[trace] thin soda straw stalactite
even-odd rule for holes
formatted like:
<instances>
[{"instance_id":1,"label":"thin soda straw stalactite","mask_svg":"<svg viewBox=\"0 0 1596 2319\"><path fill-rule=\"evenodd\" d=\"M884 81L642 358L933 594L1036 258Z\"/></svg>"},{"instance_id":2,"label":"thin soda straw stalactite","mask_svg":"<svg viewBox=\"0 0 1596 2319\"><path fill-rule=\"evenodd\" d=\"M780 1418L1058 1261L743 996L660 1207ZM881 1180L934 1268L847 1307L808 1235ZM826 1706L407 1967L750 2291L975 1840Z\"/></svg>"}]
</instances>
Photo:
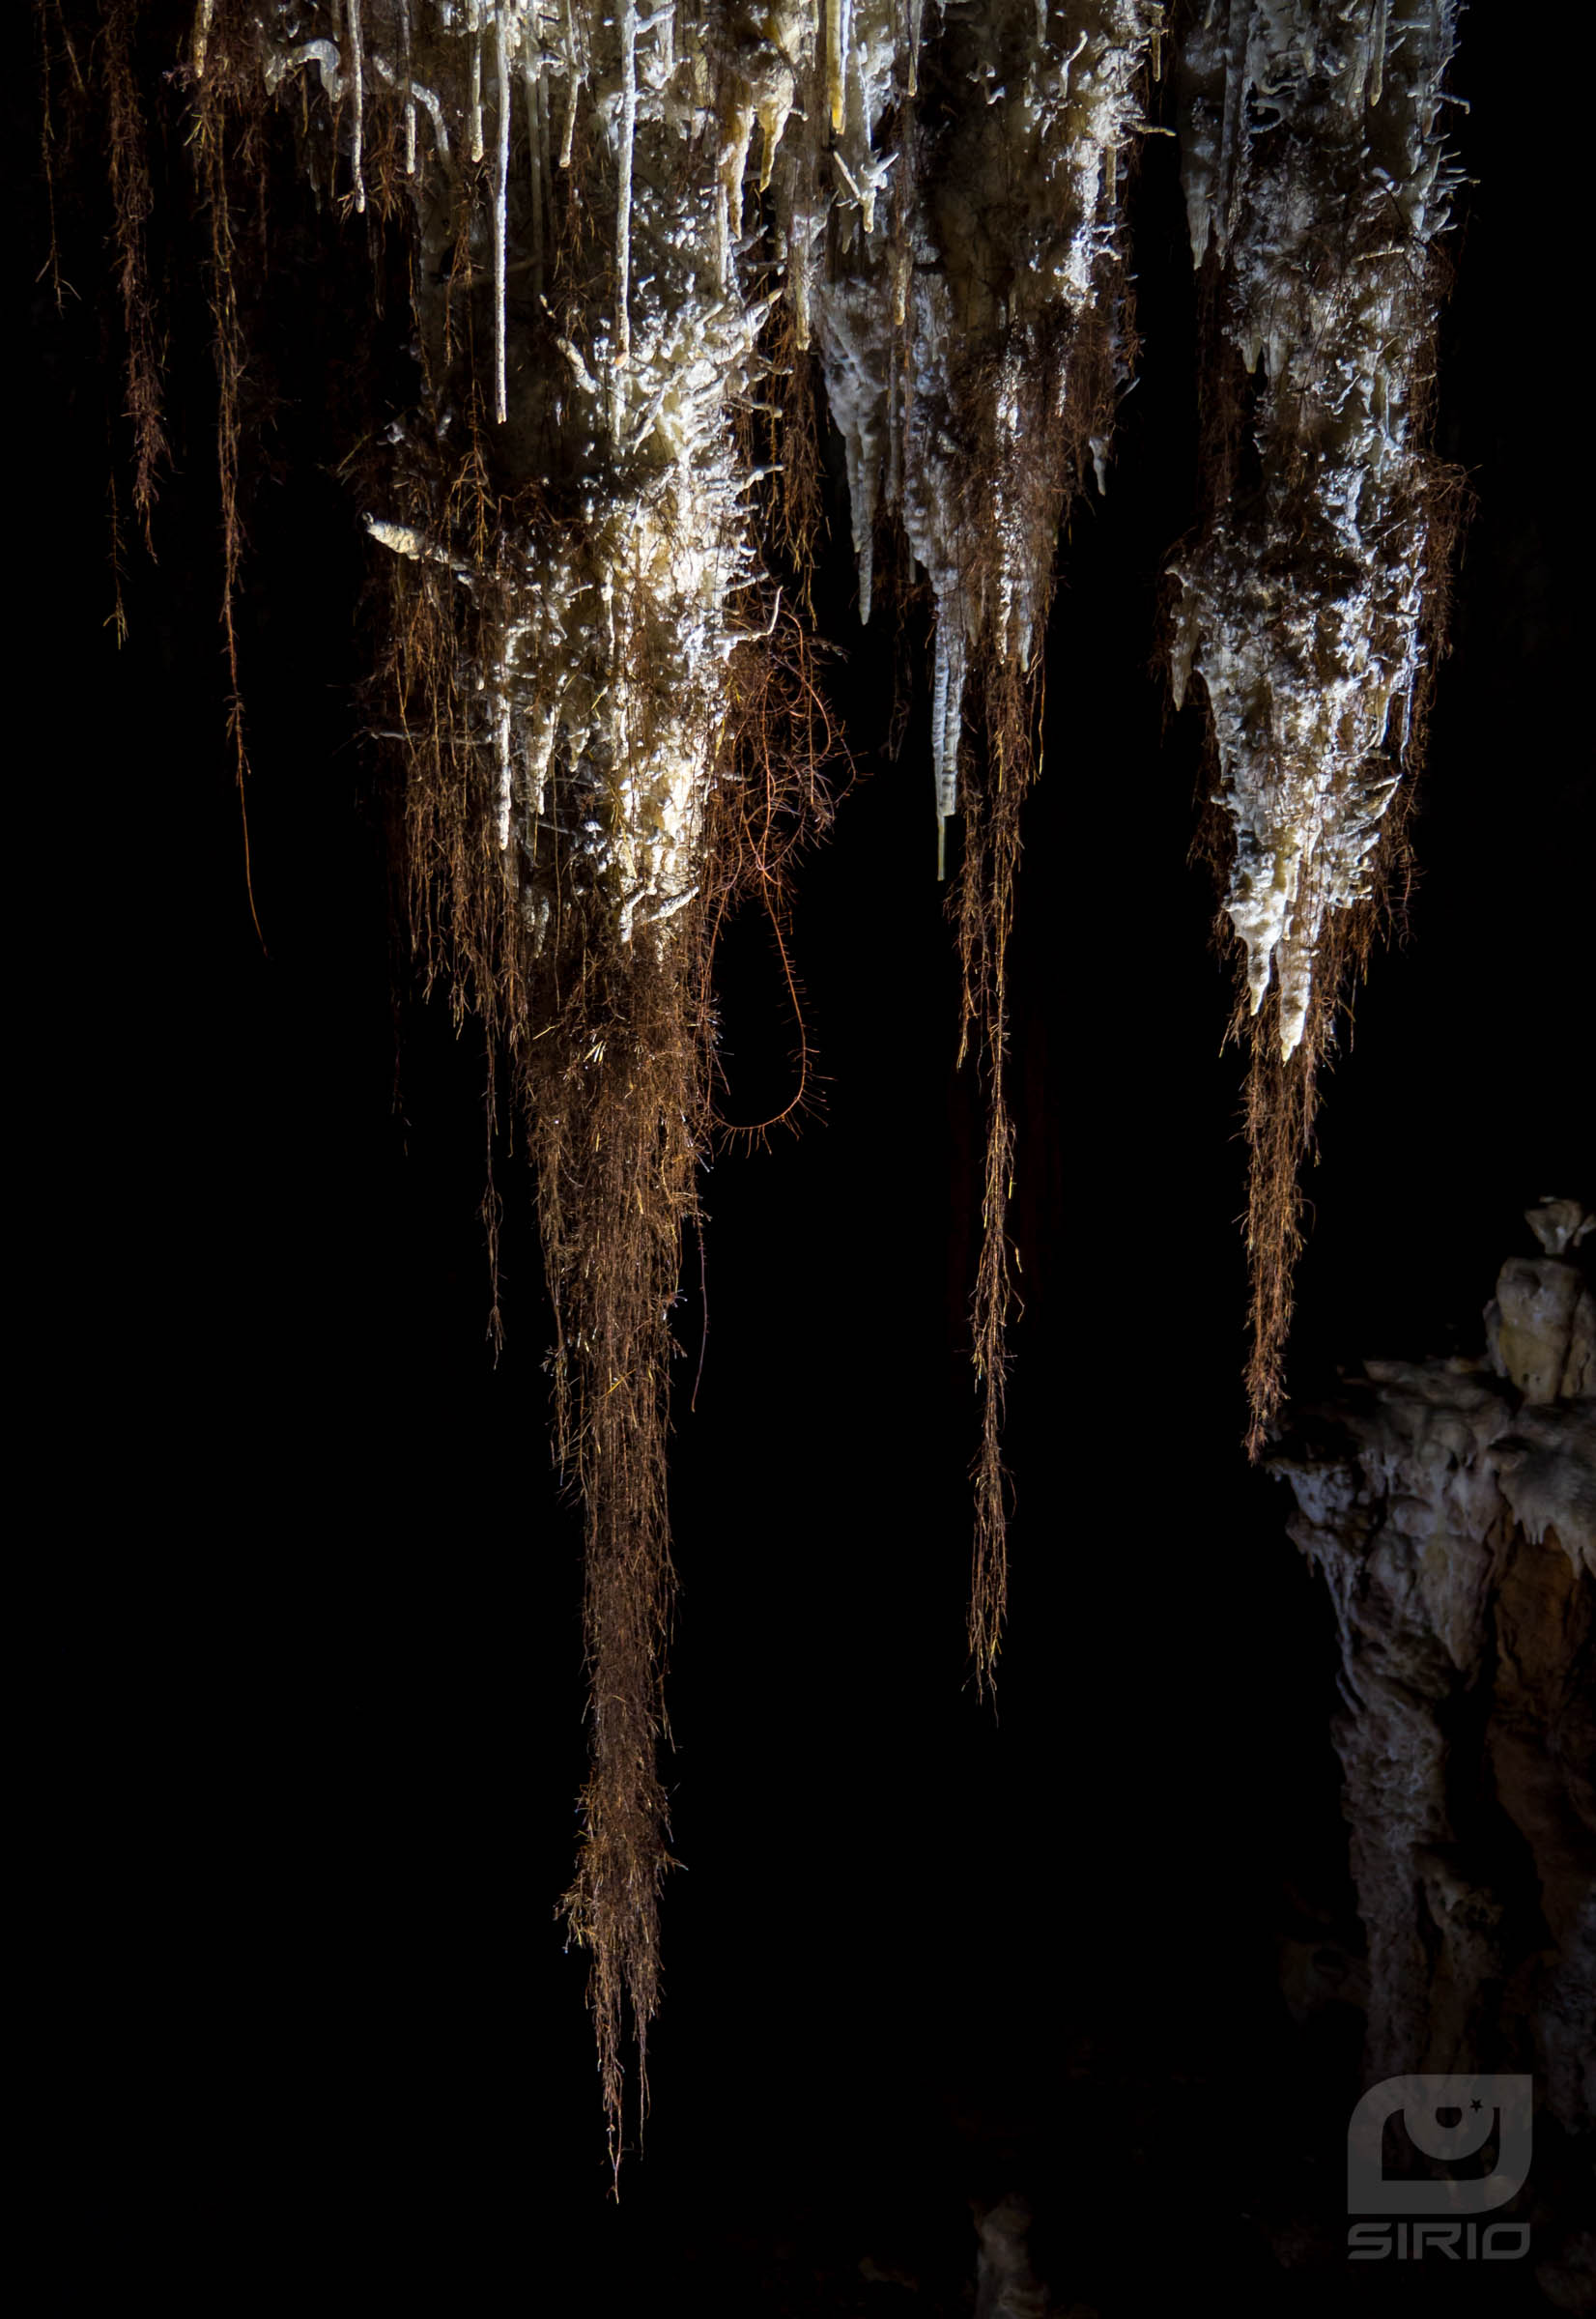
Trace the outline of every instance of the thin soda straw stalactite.
<instances>
[{"instance_id":1,"label":"thin soda straw stalactite","mask_svg":"<svg viewBox=\"0 0 1596 2319\"><path fill-rule=\"evenodd\" d=\"M493 202L495 417L500 425L508 416L506 365L507 226L511 128L509 51L504 4L499 0L494 17L497 106L496 123L496 170Z\"/></svg>"},{"instance_id":2,"label":"thin soda straw stalactite","mask_svg":"<svg viewBox=\"0 0 1596 2319\"><path fill-rule=\"evenodd\" d=\"M638 21L636 0L623 0L620 18L621 49L621 117L617 155L618 172L615 230L615 361L622 365L629 359L631 344L630 302L633 178L637 123L637 66L636 51Z\"/></svg>"},{"instance_id":3,"label":"thin soda straw stalactite","mask_svg":"<svg viewBox=\"0 0 1596 2319\"><path fill-rule=\"evenodd\" d=\"M361 34L360 0L348 0L349 15L350 80L353 109L351 164L355 206L357 213L363 214L366 204L364 173L364 61Z\"/></svg>"}]
</instances>

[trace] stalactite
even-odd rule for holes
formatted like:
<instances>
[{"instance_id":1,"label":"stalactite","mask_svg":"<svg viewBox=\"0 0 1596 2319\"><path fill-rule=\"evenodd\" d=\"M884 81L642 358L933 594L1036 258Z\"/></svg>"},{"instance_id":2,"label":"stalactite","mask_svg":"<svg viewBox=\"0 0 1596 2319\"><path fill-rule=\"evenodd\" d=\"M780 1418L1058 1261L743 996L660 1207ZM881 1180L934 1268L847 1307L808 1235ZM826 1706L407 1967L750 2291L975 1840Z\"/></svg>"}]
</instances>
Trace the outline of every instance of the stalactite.
<instances>
[{"instance_id":1,"label":"stalactite","mask_svg":"<svg viewBox=\"0 0 1596 2319\"><path fill-rule=\"evenodd\" d=\"M481 38L481 0L467 0L468 10L467 29L470 41L469 128L470 139L469 150L471 162L480 163L485 152L481 86L482 46Z\"/></svg>"},{"instance_id":2,"label":"stalactite","mask_svg":"<svg viewBox=\"0 0 1596 2319\"><path fill-rule=\"evenodd\" d=\"M364 65L361 37L360 0L349 0L350 78L353 107L352 145L352 172L355 206L357 213L363 213L365 206L364 158Z\"/></svg>"},{"instance_id":3,"label":"stalactite","mask_svg":"<svg viewBox=\"0 0 1596 2319\"><path fill-rule=\"evenodd\" d=\"M544 188L546 140L543 115L544 82L541 61L527 53L523 68L523 85L527 126L528 153L527 180L531 208L531 275L534 298L543 295L546 249L546 210Z\"/></svg>"},{"instance_id":4,"label":"stalactite","mask_svg":"<svg viewBox=\"0 0 1596 2319\"><path fill-rule=\"evenodd\" d=\"M1271 1125L1253 1144L1251 1440L1256 1452L1279 1397L1297 1203L1296 1177L1312 1133L1314 1066L1330 1034L1342 967L1365 950L1390 807L1411 784L1445 597L1454 491L1430 455L1430 394L1439 291L1434 254L1457 181L1440 133L1441 84L1454 45L1456 0L1408 0L1393 22L1382 0L1210 1L1191 15L1179 72L1182 163L1193 255L1212 297L1207 400L1231 418L1213 429L1205 527L1178 558L1170 668L1178 705L1195 673L1207 693L1223 809L1231 826L1225 914L1243 948L1247 1012L1258 1020L1249 1108ZM1262 481L1249 484L1237 461L1241 441L1254 450Z\"/></svg>"},{"instance_id":5,"label":"stalactite","mask_svg":"<svg viewBox=\"0 0 1596 2319\"><path fill-rule=\"evenodd\" d=\"M404 110L406 176L414 179L416 164L416 129L415 102L413 85L411 25L409 0L399 0L398 14L401 46L402 81L406 93Z\"/></svg>"},{"instance_id":6,"label":"stalactite","mask_svg":"<svg viewBox=\"0 0 1596 2319\"><path fill-rule=\"evenodd\" d=\"M616 363L628 361L631 348L630 302L633 180L637 123L637 81L636 51L638 25L636 0L623 0L620 19L621 41L621 115L617 153L617 185L615 236Z\"/></svg>"},{"instance_id":7,"label":"stalactite","mask_svg":"<svg viewBox=\"0 0 1596 2319\"><path fill-rule=\"evenodd\" d=\"M710 846L716 779L734 780L729 660L766 619L749 616L760 586L734 411L762 370L756 344L771 300L723 282L711 260L716 168L701 135L702 26L672 59L664 17L628 9L615 25L571 10L551 54L528 8L412 13L402 24L367 0L367 42L412 62L378 85L431 104L437 136L414 180L417 316L428 403L397 436L367 529L393 559L398 725L413 735L409 784L415 922L425 948L517 1062L537 1167L544 1257L559 1332L554 1367L560 1459L580 1485L585 1515L591 1764L576 1876L562 1905L570 1933L586 1950L612 2154L620 2161L625 2022L637 2035L640 2111L658 1979L658 1892L669 1859L660 1776L661 1678L672 1583L665 1485L670 1328L682 1226L693 1215L707 1097L702 960L709 881L723 894L735 843ZM569 83L565 154L587 215L608 225L613 270L564 272L542 135L550 71ZM349 86L286 41L265 44L263 81L274 87L302 56L335 105ZM512 72L527 91L527 168L513 168ZM493 356L482 413L463 299ZM594 107L576 135L578 91L588 81L616 100ZM453 152L487 158L481 181L454 168ZM511 262L530 245L530 303ZM462 291L459 251L483 256Z\"/></svg>"},{"instance_id":8,"label":"stalactite","mask_svg":"<svg viewBox=\"0 0 1596 2319\"><path fill-rule=\"evenodd\" d=\"M496 84L495 166L492 204L494 324L494 405L496 421L502 426L508 415L506 366L507 362L506 323L507 214L511 130L508 54L503 14L497 12L494 19Z\"/></svg>"}]
</instances>

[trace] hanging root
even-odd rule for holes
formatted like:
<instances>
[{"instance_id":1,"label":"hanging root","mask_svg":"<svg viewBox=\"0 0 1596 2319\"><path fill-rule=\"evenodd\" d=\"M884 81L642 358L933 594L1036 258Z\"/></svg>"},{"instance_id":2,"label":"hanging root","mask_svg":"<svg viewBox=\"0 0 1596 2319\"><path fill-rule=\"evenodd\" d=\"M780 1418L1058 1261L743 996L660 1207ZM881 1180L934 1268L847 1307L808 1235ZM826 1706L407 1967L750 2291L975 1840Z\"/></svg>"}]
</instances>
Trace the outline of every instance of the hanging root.
<instances>
[{"instance_id":1,"label":"hanging root","mask_svg":"<svg viewBox=\"0 0 1596 2319\"><path fill-rule=\"evenodd\" d=\"M659 2000L659 1892L670 1862L666 1794L656 1766L666 1726L662 1683L673 1589L666 1482L671 1346L669 1313L677 1292L683 1224L697 1217L697 1147L690 1126L703 1111L690 947L674 944L599 968L571 1002L582 1038L539 1043L563 1052L546 1077L535 1064L528 1122L536 1142L540 1230L559 1329L554 1374L562 1464L579 1488L584 1512L586 1656L590 1687L590 1771L581 1800L583 1825L576 1876L561 1904L571 1938L589 1953L589 1985L612 2167L619 2172L623 2121L623 2055L628 2013L636 2044L640 2131L647 2110L647 2033Z\"/></svg>"},{"instance_id":2,"label":"hanging root","mask_svg":"<svg viewBox=\"0 0 1596 2319\"><path fill-rule=\"evenodd\" d=\"M783 935L788 875L799 849L832 818L823 768L841 748L813 678L811 646L799 622L775 609L769 636L736 655L721 778L708 795L702 892L671 942L586 968L566 998L557 1035L528 1047L527 1121L536 1158L544 1261L556 1313L556 1427L561 1464L581 1489L586 1550L585 1627L590 1689L590 1773L582 1797L583 1829L576 1876L560 1904L571 1938L589 1953L589 1984L612 2166L618 2173L624 2114L624 2047L628 2019L637 2049L639 2134L647 2115L647 2032L659 2001L659 1892L671 1862L666 1793L656 1764L670 1734L662 1690L674 1584L667 1493L671 1307L677 1297L684 1229L701 1226L697 1169L714 1129L710 1095L715 1029L712 967L717 931L740 902L757 902ZM789 1113L806 1099L810 1050L799 1012L799 1093Z\"/></svg>"},{"instance_id":3,"label":"hanging root","mask_svg":"<svg viewBox=\"0 0 1596 2319\"><path fill-rule=\"evenodd\" d=\"M963 864L955 902L962 988L959 1067L975 1045L986 1101L981 1244L972 1306L972 1355L981 1405L981 1436L973 1470L975 1519L968 1637L979 1697L992 1694L1007 1610L1009 1477L1002 1452L1010 1319L1015 1303L1008 1216L1016 1143L1006 1080L1008 1027L1007 961L1021 847L1020 809L1037 770L1031 739L1036 710L1028 686L1012 667L998 665L986 676L988 760L979 787L967 802Z\"/></svg>"},{"instance_id":4,"label":"hanging root","mask_svg":"<svg viewBox=\"0 0 1596 2319\"><path fill-rule=\"evenodd\" d=\"M243 539L240 509L241 400L244 371L244 342L240 311L228 150L229 112L236 105L242 124L242 150L234 157L242 172L259 164L253 150L257 118L253 90L229 55L209 51L209 70L202 71L213 27L212 9L204 8L196 27L193 68L197 80L193 140L200 195L208 221L208 282L217 380L216 462L222 519L223 577L220 614L228 673L227 731L233 748L242 841L245 888L257 938L265 945L252 881L247 795L249 772L245 743L237 619Z\"/></svg>"},{"instance_id":5,"label":"hanging root","mask_svg":"<svg viewBox=\"0 0 1596 2319\"><path fill-rule=\"evenodd\" d=\"M972 671L982 708L984 746L978 765L959 766L959 720L950 716L947 768L964 783L963 861L954 899L961 971L960 1068L974 1049L986 1102L981 1239L972 1304L972 1357L981 1407L980 1440L972 1471L975 1519L968 1637L979 1696L992 1694L1007 1610L1010 1481L1002 1451L1010 1323L1019 1310L1013 1276L1019 1262L1007 1229L1015 1160L1015 1133L1008 1091L1008 953L1014 909L1024 799L1039 775L1042 701L1039 642L1045 633L1052 593L1052 551L1064 517L1112 431L1117 397L1133 371L1137 344L1130 290L1116 267L1103 263L1097 304L1036 343L1017 374L1009 349L980 358L984 374L955 379L959 402L984 412L962 502L967 582L988 612ZM1028 608L1021 623L1013 609L1022 592Z\"/></svg>"},{"instance_id":6,"label":"hanging root","mask_svg":"<svg viewBox=\"0 0 1596 2319\"><path fill-rule=\"evenodd\" d=\"M147 259L147 227L153 205L143 102L132 54L136 0L107 0L103 19L103 69L106 102L106 161L114 213L117 282L126 337L125 414L133 431L132 497L147 549L153 554L152 524L158 472L170 458L162 427L161 363Z\"/></svg>"},{"instance_id":7,"label":"hanging root","mask_svg":"<svg viewBox=\"0 0 1596 2319\"><path fill-rule=\"evenodd\" d=\"M1325 1038L1325 1003L1317 999L1302 1043L1289 1060L1282 1057L1276 996L1238 1030L1249 1048L1244 1099L1244 1131L1248 1153L1246 1231L1249 1304L1249 1345L1245 1372L1248 1417L1245 1444L1249 1460L1261 1456L1284 1391L1285 1354L1294 1307L1296 1268L1302 1247L1302 1169L1312 1146L1320 1056Z\"/></svg>"}]
</instances>

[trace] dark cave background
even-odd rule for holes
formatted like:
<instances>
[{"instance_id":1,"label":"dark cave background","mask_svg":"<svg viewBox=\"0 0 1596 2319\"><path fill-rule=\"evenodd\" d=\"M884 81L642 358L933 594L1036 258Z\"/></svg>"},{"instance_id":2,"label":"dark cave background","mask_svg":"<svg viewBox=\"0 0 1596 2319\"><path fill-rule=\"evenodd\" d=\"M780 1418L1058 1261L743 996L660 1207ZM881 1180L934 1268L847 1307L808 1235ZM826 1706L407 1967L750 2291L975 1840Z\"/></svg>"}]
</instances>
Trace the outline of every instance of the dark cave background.
<instances>
[{"instance_id":1,"label":"dark cave background","mask_svg":"<svg viewBox=\"0 0 1596 2319\"><path fill-rule=\"evenodd\" d=\"M896 2308L859 2261L914 2272L932 2306L974 2268L967 2198L1027 2186L1054 2290L1108 2313L1157 2309L1195 2280L1241 2309L1341 2309L1346 2272L1282 2273L1251 2219L1266 2213L1337 2230L1358 2022L1344 2007L1295 2026L1279 1990L1278 1941L1321 1921L1355 1937L1329 1732L1334 1664L1328 1605L1285 1537L1280 1493L1242 1459L1240 1056L1220 1050L1231 971L1211 948L1211 888L1188 865L1199 720L1169 718L1153 656L1158 573L1194 510L1193 291L1172 144L1151 139L1134 194L1141 382L1125 405L1108 496L1074 515L1049 643L1045 774L1030 807L1014 969L1023 1313L1011 1396L1012 1603L996 1722L966 1686L963 1631L975 1409L966 1342L980 1117L954 1062L956 977L933 865L925 716L887 761L891 634L858 631L840 499L818 597L861 776L797 882L792 941L826 1101L798 1137L718 1158L706 1185L704 1366L698 1249L688 1249L674 1487L680 1603L670 1682L674 1852L647 2140L611 2203L583 1983L556 1930L584 1761L579 1528L549 1472L544 1314L526 1177L502 1147L507 1347L486 1343L481 1045L394 967L384 839L361 726L369 553L337 469L359 408L369 261L274 183L273 276L251 325L280 399L252 427L242 642L260 947L250 924L224 723L211 375L191 234L157 227L170 307L174 462L149 564L128 537L126 648L109 629L108 476L127 451L95 156L62 217L66 312L33 284L21 551L23 683L49 707L24 759L44 845L19 872L53 916L18 976L24 1050L53 1055L65 998L72 1051L38 1126L31 1237L46 1279L30 1554L47 1573L36 1636L46 2097L40 2118L58 2308L89 2308L102 2280L227 2304L280 2286L778 2311ZM1543 100L1481 7L1464 22L1456 133L1469 176L1442 348L1440 444L1477 491L1418 814L1411 942L1378 958L1325 1100L1291 1380L1307 1393L1365 1355L1479 1349L1479 1312L1536 1196L1591 1193L1587 1121L1590 810L1567 394L1548 404L1542 319L1566 305L1573 157L1534 129ZM784 1099L793 1031L767 929L745 921L723 954L728 1109L755 1118ZM185 184L177 104L154 86L165 192ZM1356 2292L1415 2305L1418 2278L1362 2274ZM1527 2267L1487 2280L1497 2309L1529 2293ZM39 201L18 259L32 278L46 240ZM1130 858L1135 924L1100 865ZM391 308L376 345L404 391Z\"/></svg>"}]
</instances>

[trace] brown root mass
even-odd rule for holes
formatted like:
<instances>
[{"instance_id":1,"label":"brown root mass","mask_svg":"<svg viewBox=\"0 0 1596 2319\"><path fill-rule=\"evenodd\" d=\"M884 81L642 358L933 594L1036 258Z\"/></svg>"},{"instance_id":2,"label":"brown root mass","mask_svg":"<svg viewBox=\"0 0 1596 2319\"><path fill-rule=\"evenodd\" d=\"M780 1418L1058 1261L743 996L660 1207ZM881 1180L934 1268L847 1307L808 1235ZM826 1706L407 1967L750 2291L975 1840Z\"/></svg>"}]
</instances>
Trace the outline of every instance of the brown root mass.
<instances>
[{"instance_id":1,"label":"brown root mass","mask_svg":"<svg viewBox=\"0 0 1596 2319\"><path fill-rule=\"evenodd\" d=\"M1287 1353L1295 1308L1297 1269L1304 1246L1305 1172L1313 1160L1322 1088L1376 950L1403 932L1414 867L1410 826L1422 787L1435 683L1447 647L1455 563L1472 500L1464 471L1432 455L1424 460L1425 573L1424 607L1400 784L1381 824L1366 899L1326 915L1301 1043L1282 1061L1277 980L1256 1016L1249 1012L1245 950L1222 902L1213 921L1213 948L1236 961L1236 994L1224 1041L1245 1049L1240 1126L1247 1155L1244 1230L1248 1282L1244 1447L1255 1463L1277 1431L1287 1385ZM1223 275L1211 251L1199 280L1199 468L1203 501L1198 532L1209 530L1245 473L1258 393L1223 326ZM1210 718L1203 757L1199 813L1190 859L1209 868L1222 898L1228 892L1236 828L1221 800L1218 754ZM1414 309L1436 319L1450 286L1450 268L1440 251L1426 251ZM1415 404L1411 421L1419 442L1432 440L1434 423L1434 361L1425 393Z\"/></svg>"},{"instance_id":2,"label":"brown root mass","mask_svg":"<svg viewBox=\"0 0 1596 2319\"><path fill-rule=\"evenodd\" d=\"M1049 559L1037 591L1036 646L1026 668L986 643L976 660L983 746L963 758L964 832L962 869L951 899L962 972L958 1066L974 1056L985 1098L979 1254L971 1304L972 1359L981 1407L979 1443L972 1470L975 1518L967 1634L978 1696L993 1696L1008 1604L1008 1529L1012 1491L1003 1446L1010 1324L1021 1309L1014 1280L1019 1259L1008 1230L1017 1143L1007 1077L1009 1024L1008 955L1021 855L1024 799L1041 771L1042 653L1055 581ZM1052 543L1084 489L1094 444L1110 436L1118 393L1133 372L1137 349L1129 286L1118 270L1105 264L1097 302L1084 316L1062 327L1054 344L1027 366L1028 404L1016 437L1024 451L1004 450L985 427L979 433L969 471L981 479L967 512L977 589L991 599L1002 544L991 532L991 481L998 480L1024 535ZM993 374L957 383L966 407L989 413L994 406Z\"/></svg>"}]
</instances>

